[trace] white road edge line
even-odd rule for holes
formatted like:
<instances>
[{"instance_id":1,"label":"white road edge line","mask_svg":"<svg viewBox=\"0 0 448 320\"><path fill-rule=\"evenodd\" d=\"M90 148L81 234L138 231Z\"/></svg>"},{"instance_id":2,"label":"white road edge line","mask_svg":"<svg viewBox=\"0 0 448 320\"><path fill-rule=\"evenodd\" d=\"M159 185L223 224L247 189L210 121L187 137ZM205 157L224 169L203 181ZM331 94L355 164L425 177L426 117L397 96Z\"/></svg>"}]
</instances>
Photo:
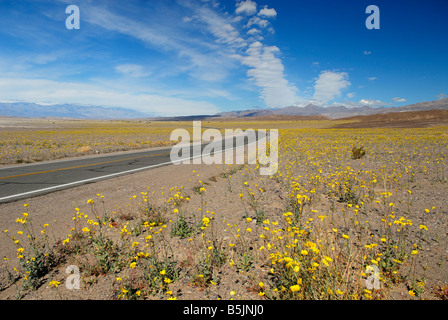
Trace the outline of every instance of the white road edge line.
<instances>
[{"instance_id":1,"label":"white road edge line","mask_svg":"<svg viewBox=\"0 0 448 320\"><path fill-rule=\"evenodd\" d=\"M191 160L203 156L202 154L200 155L194 156L187 158L180 159L175 161L171 161L153 165L120 172L102 176L83 180L73 182L56 186L40 189L19 194L12 195L0 198L0 202L16 198L20 198L20 197L48 191L67 188L71 186L80 185L98 180L110 178L116 176L132 173L149 169L170 164L173 164L187 160ZM267 138L264 138L256 141L243 146L239 146L226 149L222 150L216 153L221 153L232 149L236 149L247 146Z\"/></svg>"}]
</instances>

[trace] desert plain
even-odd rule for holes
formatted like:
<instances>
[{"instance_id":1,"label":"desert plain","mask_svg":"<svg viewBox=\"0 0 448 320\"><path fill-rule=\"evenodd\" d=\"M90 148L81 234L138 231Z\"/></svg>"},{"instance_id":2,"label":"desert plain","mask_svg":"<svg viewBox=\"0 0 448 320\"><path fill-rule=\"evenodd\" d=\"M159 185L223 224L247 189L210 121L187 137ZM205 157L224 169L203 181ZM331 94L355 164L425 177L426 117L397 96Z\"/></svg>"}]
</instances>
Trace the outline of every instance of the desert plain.
<instances>
[{"instance_id":1,"label":"desert plain","mask_svg":"<svg viewBox=\"0 0 448 320\"><path fill-rule=\"evenodd\" d=\"M331 120L326 118L273 116L247 119L205 119L202 126L221 129L279 129L279 146L270 146L270 152L278 152L278 171L270 176L259 175L260 164L171 165L18 201L0 204L0 299L126 299L159 299L199 300L234 299L255 300L276 299L373 300L448 299L448 221L447 194L448 115L443 111L425 111ZM173 145L169 134L176 128L191 129L191 122L130 120L126 121L100 121L65 119L1 118L0 123L1 165L5 167L78 157L92 157L109 152L124 152Z\"/></svg>"}]
</instances>

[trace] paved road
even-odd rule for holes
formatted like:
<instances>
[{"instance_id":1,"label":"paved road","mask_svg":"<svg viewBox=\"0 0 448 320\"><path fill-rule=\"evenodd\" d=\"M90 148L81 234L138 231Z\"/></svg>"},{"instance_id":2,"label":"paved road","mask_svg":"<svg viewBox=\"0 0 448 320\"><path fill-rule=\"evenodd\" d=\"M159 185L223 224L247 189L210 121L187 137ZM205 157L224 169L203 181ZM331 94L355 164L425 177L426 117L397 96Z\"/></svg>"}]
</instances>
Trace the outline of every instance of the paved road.
<instances>
[{"instance_id":1,"label":"paved road","mask_svg":"<svg viewBox=\"0 0 448 320\"><path fill-rule=\"evenodd\" d=\"M0 169L0 203L10 202L85 184L98 181L153 168L172 164L170 157L171 147L163 149L119 154L113 154L87 158L51 162L19 166L9 167ZM190 158L200 156L200 152L194 152L192 147L190 147ZM218 142L222 144L222 150L225 150L225 145L229 146L229 138L226 145L225 140ZM237 146L238 139L232 138L234 142L232 145ZM201 144L201 151L207 144L207 143ZM247 139L243 142L247 145Z\"/></svg>"}]
</instances>

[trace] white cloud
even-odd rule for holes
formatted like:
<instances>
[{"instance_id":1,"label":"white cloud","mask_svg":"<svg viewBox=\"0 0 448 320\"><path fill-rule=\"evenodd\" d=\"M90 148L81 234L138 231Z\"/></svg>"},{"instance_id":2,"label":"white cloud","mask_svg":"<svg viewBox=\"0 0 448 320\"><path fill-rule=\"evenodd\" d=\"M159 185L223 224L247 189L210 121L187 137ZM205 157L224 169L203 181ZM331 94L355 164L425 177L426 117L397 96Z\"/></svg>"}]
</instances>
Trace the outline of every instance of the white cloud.
<instances>
[{"instance_id":1,"label":"white cloud","mask_svg":"<svg viewBox=\"0 0 448 320\"><path fill-rule=\"evenodd\" d=\"M360 106L378 107L379 106L390 105L390 103L386 103L379 100L369 99L362 99L358 102L359 106Z\"/></svg>"},{"instance_id":2,"label":"white cloud","mask_svg":"<svg viewBox=\"0 0 448 320\"><path fill-rule=\"evenodd\" d=\"M225 45L222 49L226 50L230 49L234 51L227 55L244 65L249 67L247 74L248 76L260 90L261 96L265 103L269 107L280 107L291 105L297 101L296 92L297 88L289 83L285 78L283 65L281 59L276 56L280 51L276 46L266 46L259 42L263 39L262 32L271 31L268 29L263 31L254 27L250 28L246 34L252 38L244 39L237 28L232 26L233 19L226 15L222 15L203 7L195 9L201 21L205 22L209 32L215 36L217 43ZM257 26L263 28L267 28L269 22L256 16L249 19L246 27ZM244 2L248 6L251 2Z\"/></svg>"},{"instance_id":3,"label":"white cloud","mask_svg":"<svg viewBox=\"0 0 448 320\"><path fill-rule=\"evenodd\" d=\"M256 35L261 33L261 31L259 29L253 28L247 31L248 36L249 35Z\"/></svg>"},{"instance_id":4,"label":"white cloud","mask_svg":"<svg viewBox=\"0 0 448 320\"><path fill-rule=\"evenodd\" d=\"M249 77L253 80L257 87L261 88L261 97L268 107L281 107L291 105L297 102L298 99L296 95L297 89L295 86L289 84L284 75L284 67L280 59L275 55L281 51L275 46L265 46L260 42L257 41L251 44L247 50L246 55L242 59L242 64L250 67L247 73Z\"/></svg>"},{"instance_id":5,"label":"white cloud","mask_svg":"<svg viewBox=\"0 0 448 320\"><path fill-rule=\"evenodd\" d=\"M395 97L391 99L395 102L403 102L408 101L406 99L398 97Z\"/></svg>"},{"instance_id":6,"label":"white cloud","mask_svg":"<svg viewBox=\"0 0 448 320\"><path fill-rule=\"evenodd\" d=\"M151 74L150 72L145 72L143 67L139 65L133 64L123 64L115 67L115 70L120 73L124 74L124 75L136 78L145 77Z\"/></svg>"},{"instance_id":7,"label":"white cloud","mask_svg":"<svg viewBox=\"0 0 448 320\"><path fill-rule=\"evenodd\" d=\"M66 79L65 71L58 74L52 72L47 75L28 72L18 72L2 73L0 80L0 98L13 100L40 101L51 103L72 103L88 105L115 106L130 108L162 115L179 115L218 112L218 108L212 103L206 102L207 98L226 99L236 99L221 87L219 81L238 81L243 78L252 80L265 104L269 107L281 107L293 104L298 101L296 94L298 89L286 79L279 48L261 43L264 33L274 32L267 18L276 16L276 11L265 6L258 12L257 4L253 0L237 1L236 12L240 16L214 8L217 2L205 1L182 1L183 10L178 17L160 16L137 20L138 12L134 15L122 14L118 6L97 4L89 1L84 4L83 19L86 23L94 26L98 36L105 32L110 36L119 34L131 37L139 41L150 50L158 51L167 56L160 66L150 67L156 80L169 76L173 78L181 73L193 78L194 87L185 87L185 92L179 94L178 86L179 80L174 85L163 83L155 90L145 88L143 84L152 83L150 79L139 79L151 74L148 68L141 62L121 64L115 60L110 60L106 70L116 72L115 77L109 78L110 72L104 77L99 73L96 79L86 79L84 83L72 82L68 80L56 81L56 79ZM238 91L255 91L248 82L238 85ZM35 61L44 64L52 60L50 56L41 56ZM215 81L216 86L211 87L210 81ZM235 78L229 79L231 74L235 74ZM162 89L170 87L172 92ZM140 83L139 88L131 87ZM126 11L133 10L131 5Z\"/></svg>"},{"instance_id":8,"label":"white cloud","mask_svg":"<svg viewBox=\"0 0 448 320\"><path fill-rule=\"evenodd\" d=\"M354 108L371 107L373 108L377 107L388 106L392 106L393 104L391 103L387 103L379 100L369 99L362 99L357 102L355 101L348 101L344 100L343 102L334 102L327 106L344 106L348 108Z\"/></svg>"},{"instance_id":9,"label":"white cloud","mask_svg":"<svg viewBox=\"0 0 448 320\"><path fill-rule=\"evenodd\" d=\"M265 6L264 8L259 11L258 15L261 16L269 18L277 16L277 14L276 10L272 8L270 9Z\"/></svg>"},{"instance_id":10,"label":"white cloud","mask_svg":"<svg viewBox=\"0 0 448 320\"><path fill-rule=\"evenodd\" d=\"M41 54L33 55L31 59L31 56L29 60L32 64L33 63L40 65L44 65L48 63L53 62L59 59L60 57L60 55L56 53L51 53L47 54Z\"/></svg>"},{"instance_id":11,"label":"white cloud","mask_svg":"<svg viewBox=\"0 0 448 320\"><path fill-rule=\"evenodd\" d=\"M253 25L257 25L262 28L266 28L269 24L269 21L262 19L258 17L252 17L248 22L246 26L247 27L251 27Z\"/></svg>"},{"instance_id":12,"label":"white cloud","mask_svg":"<svg viewBox=\"0 0 448 320\"><path fill-rule=\"evenodd\" d=\"M325 104L332 100L336 97L340 95L342 90L347 87L351 84L348 80L348 73L344 72L322 71L319 76L315 83L314 87L315 91L313 97L314 100L320 101Z\"/></svg>"},{"instance_id":13,"label":"white cloud","mask_svg":"<svg viewBox=\"0 0 448 320\"><path fill-rule=\"evenodd\" d=\"M349 92L351 93L347 93L346 97L347 95L347 98L352 98L356 95L355 94L354 92Z\"/></svg>"},{"instance_id":14,"label":"white cloud","mask_svg":"<svg viewBox=\"0 0 448 320\"><path fill-rule=\"evenodd\" d=\"M197 20L198 17L195 15L194 15L190 17L183 17L182 20L183 22L188 23L192 22L193 21Z\"/></svg>"},{"instance_id":15,"label":"white cloud","mask_svg":"<svg viewBox=\"0 0 448 320\"><path fill-rule=\"evenodd\" d=\"M373 53L370 51L364 51L363 54L365 55L369 55Z\"/></svg>"},{"instance_id":16,"label":"white cloud","mask_svg":"<svg viewBox=\"0 0 448 320\"><path fill-rule=\"evenodd\" d=\"M193 37L188 31L184 31L184 26L173 23L161 25L151 21L140 21L116 14L102 7L91 6L85 12L83 19L108 31L117 32L137 39L159 51L172 53L176 54L179 60L174 62L170 65L171 69L186 73L195 78L208 81L219 81L225 78L228 74L228 70L231 62L222 51L220 47L208 41L197 37ZM239 33L229 25L226 26L221 23L222 19L215 21L212 25L212 32L215 32L219 43L232 43L244 45L243 40L238 37ZM192 20L186 18L187 21L193 22L208 15L203 13L200 18L198 15L192 15ZM216 14L212 17L219 17ZM212 14L214 11L208 10Z\"/></svg>"},{"instance_id":17,"label":"white cloud","mask_svg":"<svg viewBox=\"0 0 448 320\"><path fill-rule=\"evenodd\" d=\"M435 96L439 99L443 99L448 97L448 95L445 94L445 93L441 93Z\"/></svg>"},{"instance_id":18,"label":"white cloud","mask_svg":"<svg viewBox=\"0 0 448 320\"><path fill-rule=\"evenodd\" d=\"M243 13L248 15L252 15L256 13L257 9L257 5L254 1L250 0L244 0L246 1L242 1L236 4L236 8L235 13L237 14L241 14Z\"/></svg>"},{"instance_id":19,"label":"white cloud","mask_svg":"<svg viewBox=\"0 0 448 320\"><path fill-rule=\"evenodd\" d=\"M103 84L99 85L93 84L82 84L71 82L65 82L42 79L10 78L0 78L0 95L3 100L18 101L27 101L32 102L41 101L48 104L63 104L68 103L72 104L117 107L122 107L163 116L187 115L196 114L211 114L219 112L218 108L214 105L205 101L191 100L156 94L133 92L127 89L119 90L116 88L108 87Z\"/></svg>"},{"instance_id":20,"label":"white cloud","mask_svg":"<svg viewBox=\"0 0 448 320\"><path fill-rule=\"evenodd\" d=\"M251 42L260 41L260 42L264 40L264 38L262 35L262 31L256 28L253 28L249 30L248 29L247 33L250 37L248 40L248 42Z\"/></svg>"},{"instance_id":21,"label":"white cloud","mask_svg":"<svg viewBox=\"0 0 448 320\"><path fill-rule=\"evenodd\" d=\"M204 7L197 10L198 14L198 19L206 24L209 30L216 38L218 43L227 45L238 48L247 46L247 42L242 38L240 32L236 28L231 25L230 21L219 15L213 11Z\"/></svg>"},{"instance_id":22,"label":"white cloud","mask_svg":"<svg viewBox=\"0 0 448 320\"><path fill-rule=\"evenodd\" d=\"M369 81L373 81L377 79L377 77L369 77L368 79Z\"/></svg>"},{"instance_id":23,"label":"white cloud","mask_svg":"<svg viewBox=\"0 0 448 320\"><path fill-rule=\"evenodd\" d=\"M145 42L145 43L149 43L159 48L168 49L179 48L179 45L175 38L171 38L164 33L150 27L144 23L115 14L102 7L89 7L90 10L85 10L84 19L88 22L103 28L109 31L113 31L128 35Z\"/></svg>"}]
</instances>

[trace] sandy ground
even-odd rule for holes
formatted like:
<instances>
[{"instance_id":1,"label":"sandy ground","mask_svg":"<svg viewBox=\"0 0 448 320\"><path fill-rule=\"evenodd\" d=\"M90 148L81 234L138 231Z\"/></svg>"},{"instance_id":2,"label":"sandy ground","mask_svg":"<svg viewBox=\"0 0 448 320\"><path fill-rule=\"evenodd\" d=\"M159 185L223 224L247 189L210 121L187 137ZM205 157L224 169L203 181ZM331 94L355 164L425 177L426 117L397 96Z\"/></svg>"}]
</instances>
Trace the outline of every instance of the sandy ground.
<instances>
[{"instance_id":1,"label":"sandy ground","mask_svg":"<svg viewBox=\"0 0 448 320\"><path fill-rule=\"evenodd\" d=\"M44 224L49 224L47 232L52 240L64 239L73 225L72 217L75 213L75 206L82 212L91 213L91 206L86 202L90 199L95 199L96 208L100 211L128 214L135 212L138 207L138 200L131 198L141 192L148 192L150 201L156 203L164 203L171 188L183 188L185 194L190 196L191 200L184 209L190 213L198 210L203 200L207 203L206 207L214 211L217 220L241 224L245 222L242 218L245 208L237 195L244 189L244 182L248 180L255 191L260 185L264 190L264 200L261 204L268 213L271 220L281 219L285 209L285 195L279 184L272 180L264 181L256 177L249 177L244 169L236 172L231 179L223 178L219 175L229 169L229 165L210 165L200 164L167 166L57 192L28 199L0 205L0 230L8 230L8 234L15 234L20 226L14 221L26 211L32 220L35 230L39 231ZM426 299L435 299L430 287L448 283L448 257L447 242L448 213L446 206L447 184L435 184L428 180L416 182L413 192L416 196L414 200L414 208L423 211L429 202L437 207L436 212L427 216L424 221L416 214L410 217L416 224L423 223L428 226L430 233L424 242L416 269L427 281L427 290L422 297ZM182 299L230 299L229 292L236 292L235 299L260 299L255 290L250 289L257 285L253 280L259 274L261 278L267 271L255 268L250 274L237 273L226 264L217 275L220 280L219 286L203 288L191 286L191 278L185 277L173 284L172 289L176 296ZM116 274L100 276L94 279L94 285L83 285L82 290L67 290L62 286L56 290L49 288L47 284L50 279L56 279L63 282L66 277L65 270L66 266L77 262L69 259L45 277L45 283L37 290L21 295L18 285L10 285L0 293L0 299L30 299L115 299L117 294L111 290ZM176 252L177 260L186 263L190 260L197 260L201 253L200 244L177 238L170 238L169 242ZM16 247L6 235L0 233L0 257L7 257L9 261L0 260L0 279L6 282L6 273L16 262ZM409 299L408 290L404 284L398 284L389 291L387 299ZM199 181L206 182L207 191L203 197L193 193ZM229 237L222 228L218 232L218 239L224 239ZM99 201L97 194L104 196L104 205ZM398 194L405 196L407 190L399 190ZM323 198L321 205L324 210L327 204ZM251 224L251 228L262 227ZM136 241L143 240L136 237Z\"/></svg>"},{"instance_id":2,"label":"sandy ground","mask_svg":"<svg viewBox=\"0 0 448 320\"><path fill-rule=\"evenodd\" d=\"M227 165L192 164L179 164L160 167L128 175L84 185L23 200L0 204L0 230L9 230L15 233L17 224L15 220L25 212L29 213L35 226L51 224L55 239L67 236L67 232L72 226L72 219L76 207L81 210L89 208L87 200L93 198L98 194L104 195L105 202L104 211L115 211L126 206L132 196L144 192L155 190L162 193L173 187L183 187L192 189L198 185L198 180L218 175L227 169ZM15 249L3 238L0 243L0 256L9 256L11 249ZM144 150L120 152L114 154L136 153ZM73 157L49 162L61 162L73 159ZM159 150L167 147L157 147L145 150ZM78 158L91 158L96 156L89 155ZM32 163L24 166L32 166ZM24 208L24 204L30 206Z\"/></svg>"},{"instance_id":3,"label":"sandy ground","mask_svg":"<svg viewBox=\"0 0 448 320\"><path fill-rule=\"evenodd\" d=\"M110 212L122 209L127 212L132 211L125 205L131 203L130 197L149 190L157 190L155 197L161 196L160 192L167 191L172 186L191 188L197 184L197 178L204 179L217 175L219 169L213 166L201 165L172 165L112 179L56 192L24 200L0 205L0 229L15 233L19 230L16 218L21 217L23 212L28 212L36 229L45 224L50 224L52 238L59 239L65 238L73 224L72 218L76 207L89 214L90 210L87 200L93 198L97 199L96 194L104 196L104 210ZM0 244L0 257L10 257L12 263L16 255L16 248L9 239L3 233ZM199 178L192 170L201 173ZM26 209L23 204L30 204ZM3 258L0 264L5 265ZM10 295L2 298L12 298Z\"/></svg>"},{"instance_id":4,"label":"sandy ground","mask_svg":"<svg viewBox=\"0 0 448 320\"><path fill-rule=\"evenodd\" d=\"M135 195L140 196L140 192L148 192L152 203L163 204L166 200L171 188L182 188L192 199L188 206L194 210L201 206L201 198L194 195L194 188L200 185L198 181L205 182L208 190L207 195L207 205L218 213L222 213L226 218L235 216L235 222L239 222L244 208L238 198L238 192L234 193L237 201L232 202L222 196L229 187L226 179L219 178L220 174L230 169L229 165L181 164L161 167L141 172L77 187L10 203L0 204L0 231L8 230L8 234L16 235L17 231L22 230L16 220L24 212L28 213L33 225L33 230L39 232L45 224L49 224L48 233L53 242L66 238L73 225L72 219L77 209L91 215L91 206L86 202L90 199L95 199L97 208L101 212L119 212L125 215L134 213L140 205L131 197ZM64 290L64 299L108 299L115 298L110 291L114 276L98 278L95 288L89 287L84 290ZM10 270L13 266L17 266L16 247L8 237L2 231L0 245L0 257L9 259L0 261L0 278L3 282L7 282L6 270ZM61 299L44 284L39 290L29 292L21 299ZM0 299L17 299L19 286L13 285L0 293ZM65 277L64 273L66 266L74 262L68 261L52 271L53 277L56 273L62 282ZM172 239L172 244L181 255L180 260L184 259L185 248L180 240ZM188 290L183 290L184 298L195 299L202 298L202 290L195 292ZM104 204L99 201L98 193L103 196ZM228 288L227 293L231 290L230 284L221 288ZM253 294L244 298L254 299ZM213 186L209 186L211 182L210 177L214 181ZM216 294L210 298L217 299ZM217 214L216 218L223 218Z\"/></svg>"}]
</instances>

